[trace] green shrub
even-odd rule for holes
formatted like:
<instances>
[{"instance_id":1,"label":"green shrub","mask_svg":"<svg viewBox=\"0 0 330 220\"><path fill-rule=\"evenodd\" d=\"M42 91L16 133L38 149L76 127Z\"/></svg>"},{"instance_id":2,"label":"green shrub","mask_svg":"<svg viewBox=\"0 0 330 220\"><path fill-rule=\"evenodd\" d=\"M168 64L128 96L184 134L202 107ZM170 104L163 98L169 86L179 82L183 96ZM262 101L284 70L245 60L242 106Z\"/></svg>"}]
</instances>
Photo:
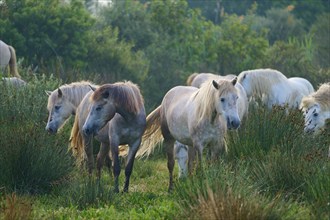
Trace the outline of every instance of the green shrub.
<instances>
[{"instance_id":1,"label":"green shrub","mask_svg":"<svg viewBox=\"0 0 330 220\"><path fill-rule=\"evenodd\" d=\"M259 193L259 189L248 178L250 172L247 168L247 164L243 162L236 164L236 166L232 166L220 161L206 168L203 176L195 176L182 183L178 184L176 190L178 194L179 200L184 210L184 215L191 219L280 219L306 219L309 214L309 209L299 205L299 203L292 201L284 201L282 194L272 197L265 196Z\"/></svg>"},{"instance_id":2,"label":"green shrub","mask_svg":"<svg viewBox=\"0 0 330 220\"><path fill-rule=\"evenodd\" d=\"M55 80L49 80L44 77L40 79L35 78L30 81L26 87L17 89L11 86L0 85L0 92L1 96L0 103L0 147L0 166L2 170L0 174L0 187L5 187L6 191L13 191L33 193L38 193L50 190L52 185L60 182L69 174L72 169L72 160L70 155L67 151L68 139L68 132L64 132L56 136L51 136L45 131L45 127L47 119L47 112L46 108L47 102L47 97L44 91L54 87L59 82Z\"/></svg>"},{"instance_id":3,"label":"green shrub","mask_svg":"<svg viewBox=\"0 0 330 220\"><path fill-rule=\"evenodd\" d=\"M248 169L247 173L248 177L260 191L263 195L275 197L279 194L285 195L285 198L309 204L312 208L313 215L323 218L326 214L329 191L329 179L327 173L329 173L329 167L327 155L330 142L328 129L319 136L306 135L303 131L303 122L302 113L298 110L291 110L287 112L280 108L274 108L270 111L263 108L252 108L247 119L238 131L230 133L227 140L229 152L224 157L227 162L234 165L242 161L246 161Z\"/></svg>"}]
</instances>

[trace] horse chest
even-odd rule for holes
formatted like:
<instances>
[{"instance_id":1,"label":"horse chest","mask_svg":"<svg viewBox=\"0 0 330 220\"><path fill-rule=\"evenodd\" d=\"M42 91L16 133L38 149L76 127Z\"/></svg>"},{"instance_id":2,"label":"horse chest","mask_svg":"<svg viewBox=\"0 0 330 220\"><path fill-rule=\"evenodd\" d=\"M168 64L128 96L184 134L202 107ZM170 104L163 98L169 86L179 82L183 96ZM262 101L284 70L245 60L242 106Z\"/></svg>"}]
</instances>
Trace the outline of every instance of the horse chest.
<instances>
[{"instance_id":1,"label":"horse chest","mask_svg":"<svg viewBox=\"0 0 330 220\"><path fill-rule=\"evenodd\" d=\"M218 142L224 135L224 130L220 124L220 123L211 124L209 123L203 123L191 129L191 135L193 140L198 140L205 143Z\"/></svg>"}]
</instances>

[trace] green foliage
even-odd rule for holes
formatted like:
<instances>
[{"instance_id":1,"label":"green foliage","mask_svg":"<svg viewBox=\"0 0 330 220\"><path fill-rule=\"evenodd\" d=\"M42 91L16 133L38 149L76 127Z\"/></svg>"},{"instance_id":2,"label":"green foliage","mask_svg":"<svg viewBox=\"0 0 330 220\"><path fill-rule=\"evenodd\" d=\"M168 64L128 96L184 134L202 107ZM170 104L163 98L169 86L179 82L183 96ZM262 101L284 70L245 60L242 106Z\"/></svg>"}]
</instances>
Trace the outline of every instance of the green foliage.
<instances>
[{"instance_id":1,"label":"green foliage","mask_svg":"<svg viewBox=\"0 0 330 220\"><path fill-rule=\"evenodd\" d=\"M39 193L49 191L53 185L67 177L72 169L72 160L67 151L67 145L68 135L62 135L62 138L56 138L47 134L45 130L45 122L47 118L47 113L46 109L47 97L44 91L59 83L53 79L49 81L44 78L32 80L26 87L18 89L9 85L0 85L0 91L1 95L0 104L1 111L0 118L1 125L0 128L0 166L2 170L0 173L0 188L4 187L6 191L10 192L12 191L32 193Z\"/></svg>"},{"instance_id":2,"label":"green foliage","mask_svg":"<svg viewBox=\"0 0 330 220\"><path fill-rule=\"evenodd\" d=\"M315 46L314 54L315 53L313 61L322 68L330 68L330 61L329 63L330 57L330 27L329 23L330 17L330 13L326 13L318 16L316 21L311 28L310 32L313 36L313 43Z\"/></svg>"},{"instance_id":3,"label":"green foliage","mask_svg":"<svg viewBox=\"0 0 330 220\"><path fill-rule=\"evenodd\" d=\"M242 123L244 123L242 128L236 133L230 133L227 141L229 151L225 158L225 160L234 165L246 160L249 178L260 191L263 195L274 197L281 193L285 198L309 204L311 208L313 215L324 218L327 212L328 196L329 188L325 187L330 184L330 180L326 174L329 170L328 158L327 158L329 143L329 131L317 136L307 135L303 133L303 122L302 113L297 110L293 110L288 113L278 108L268 111L262 108L259 108L250 110L248 119Z\"/></svg>"},{"instance_id":4,"label":"green foliage","mask_svg":"<svg viewBox=\"0 0 330 220\"><path fill-rule=\"evenodd\" d=\"M246 163L237 161L236 165L232 166L221 161L219 161L205 168L202 176L191 177L185 182L178 184L176 190L178 194L180 204L185 208L184 216L191 218L206 219L306 219L310 211L291 200L285 201L281 194L271 197L265 196L260 193L258 188L254 186L253 182L247 178L250 174Z\"/></svg>"},{"instance_id":5,"label":"green foliage","mask_svg":"<svg viewBox=\"0 0 330 220\"><path fill-rule=\"evenodd\" d=\"M256 32L252 30L249 23L243 23L239 17L235 16L228 16L225 20L221 25L221 36L217 43L218 55L218 61L220 65L220 72L223 74L238 74L243 70L256 68L260 66L262 62L264 55L264 50L268 47L268 43L263 36L259 36Z\"/></svg>"},{"instance_id":6,"label":"green foliage","mask_svg":"<svg viewBox=\"0 0 330 220\"><path fill-rule=\"evenodd\" d=\"M88 68L91 72L94 71L98 73L103 75L103 82L114 82L122 80L130 80L136 83L142 82L145 78L147 74L149 66L149 62L145 57L142 51L134 52L132 50L133 45L118 39L118 29L112 29L111 27L107 27L100 30L96 30L91 34L90 39L88 46L90 49L88 55L89 59L88 64Z\"/></svg>"},{"instance_id":7,"label":"green foliage","mask_svg":"<svg viewBox=\"0 0 330 220\"><path fill-rule=\"evenodd\" d=\"M269 42L272 44L277 41L285 41L289 39L289 37L297 36L298 37L303 35L304 31L302 22L298 19L294 17L288 9L283 9L273 8L266 12L266 26L269 30L268 35Z\"/></svg>"},{"instance_id":8,"label":"green foliage","mask_svg":"<svg viewBox=\"0 0 330 220\"><path fill-rule=\"evenodd\" d=\"M303 77L310 81L314 86L314 87L321 82L326 82L329 78L329 71L325 70L319 70L314 64L310 54L314 51L313 45L309 43L308 37L305 37L305 41L291 40L291 42L287 43L281 41L277 41L274 45L267 49L266 58L263 65L267 67L275 69L280 71L288 77L297 77L295 76Z\"/></svg>"},{"instance_id":9,"label":"green foliage","mask_svg":"<svg viewBox=\"0 0 330 220\"><path fill-rule=\"evenodd\" d=\"M83 67L86 65L82 62L87 56L87 32L93 23L93 20L84 7L80 0L76 0L70 1L70 4L62 3L58 0L33 1L33 0L14 0L10 1L6 1L5 14L1 15L1 21L6 25L2 29L1 35L3 40L13 45L18 52L18 56L25 56L26 65L39 65L43 67L48 67L62 62L66 66L76 67Z\"/></svg>"}]
</instances>

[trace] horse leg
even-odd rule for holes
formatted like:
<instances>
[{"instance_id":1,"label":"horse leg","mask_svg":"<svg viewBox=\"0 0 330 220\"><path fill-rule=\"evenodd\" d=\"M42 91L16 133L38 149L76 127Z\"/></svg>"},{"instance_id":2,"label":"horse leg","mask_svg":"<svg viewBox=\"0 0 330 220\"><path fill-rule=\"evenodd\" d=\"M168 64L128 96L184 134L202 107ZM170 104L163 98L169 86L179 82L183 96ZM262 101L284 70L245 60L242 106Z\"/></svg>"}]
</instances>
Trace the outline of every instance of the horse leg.
<instances>
[{"instance_id":1,"label":"horse leg","mask_svg":"<svg viewBox=\"0 0 330 220\"><path fill-rule=\"evenodd\" d=\"M203 173L202 157L203 147L201 144L194 144L194 151L198 150L197 151L198 158L197 171L199 173Z\"/></svg>"},{"instance_id":2,"label":"horse leg","mask_svg":"<svg viewBox=\"0 0 330 220\"><path fill-rule=\"evenodd\" d=\"M119 157L118 146L119 146L117 141L111 141L110 146L111 153L113 161L113 165L114 183L114 192L119 193L119 177L121 170Z\"/></svg>"},{"instance_id":3,"label":"horse leg","mask_svg":"<svg viewBox=\"0 0 330 220\"><path fill-rule=\"evenodd\" d=\"M139 137L139 139L134 142L134 143L129 146L129 150L126 163L125 172L125 176L126 178L124 187L123 191L126 192L128 192L130 177L133 169L134 159L135 161L135 156L138 150L141 143L141 139Z\"/></svg>"},{"instance_id":4,"label":"horse leg","mask_svg":"<svg viewBox=\"0 0 330 220\"><path fill-rule=\"evenodd\" d=\"M169 139L164 139L164 145L167 152L167 158L168 160L167 165L169 172L169 186L168 191L170 192L173 188L173 172L175 163L174 154L174 144L175 140L171 138Z\"/></svg>"},{"instance_id":5,"label":"horse leg","mask_svg":"<svg viewBox=\"0 0 330 220\"><path fill-rule=\"evenodd\" d=\"M100 148L99 152L97 156L97 175L99 180L101 176L101 170L103 166L104 160L108 158L107 155L109 155L109 151L110 149L109 144L102 142Z\"/></svg>"},{"instance_id":6,"label":"horse leg","mask_svg":"<svg viewBox=\"0 0 330 220\"><path fill-rule=\"evenodd\" d=\"M194 147L190 146L188 146L188 163L189 175L192 175L194 167L195 158L196 154L196 149L195 151Z\"/></svg>"},{"instance_id":7,"label":"horse leg","mask_svg":"<svg viewBox=\"0 0 330 220\"><path fill-rule=\"evenodd\" d=\"M84 134L83 133L83 137L85 145L85 151L87 158L87 165L88 171L91 176L92 172L92 171L94 167L93 149L92 140L92 136L88 136Z\"/></svg>"},{"instance_id":8,"label":"horse leg","mask_svg":"<svg viewBox=\"0 0 330 220\"><path fill-rule=\"evenodd\" d=\"M108 152L105 159L105 162L107 169L108 167L109 175L112 176L112 170L111 172L112 165L112 161L111 157L110 152Z\"/></svg>"}]
</instances>

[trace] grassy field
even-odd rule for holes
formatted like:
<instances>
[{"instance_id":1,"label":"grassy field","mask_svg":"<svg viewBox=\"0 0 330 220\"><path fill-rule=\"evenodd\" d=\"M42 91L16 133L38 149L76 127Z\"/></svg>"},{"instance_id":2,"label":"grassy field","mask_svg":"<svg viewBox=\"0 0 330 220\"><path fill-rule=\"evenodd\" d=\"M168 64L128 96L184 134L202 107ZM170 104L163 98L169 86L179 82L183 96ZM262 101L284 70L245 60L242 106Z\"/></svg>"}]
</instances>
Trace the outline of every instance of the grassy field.
<instances>
[{"instance_id":1,"label":"grassy field","mask_svg":"<svg viewBox=\"0 0 330 220\"><path fill-rule=\"evenodd\" d=\"M31 80L27 88L18 91L0 87L0 104L0 168L0 219L329 219L330 199L330 166L327 154L330 143L330 135L329 128L317 137L303 134L303 121L301 111L290 111L287 115L283 109L276 108L271 111L251 107L249 116L238 131L230 132L227 138L228 151L213 163L205 161L204 173L181 180L177 179L177 167L175 167L175 188L172 193L167 193L168 181L167 161L162 147L158 148L150 158L136 161L131 179L129 192L116 194L112 192L113 178L105 167L99 184L94 177L90 178L84 169L74 167L74 161L67 149L72 118L56 136L47 134L44 129L47 118L46 104L47 100L44 90L57 87L59 81L42 78ZM120 189L122 190L124 179L123 169L120 178Z\"/></svg>"}]
</instances>

